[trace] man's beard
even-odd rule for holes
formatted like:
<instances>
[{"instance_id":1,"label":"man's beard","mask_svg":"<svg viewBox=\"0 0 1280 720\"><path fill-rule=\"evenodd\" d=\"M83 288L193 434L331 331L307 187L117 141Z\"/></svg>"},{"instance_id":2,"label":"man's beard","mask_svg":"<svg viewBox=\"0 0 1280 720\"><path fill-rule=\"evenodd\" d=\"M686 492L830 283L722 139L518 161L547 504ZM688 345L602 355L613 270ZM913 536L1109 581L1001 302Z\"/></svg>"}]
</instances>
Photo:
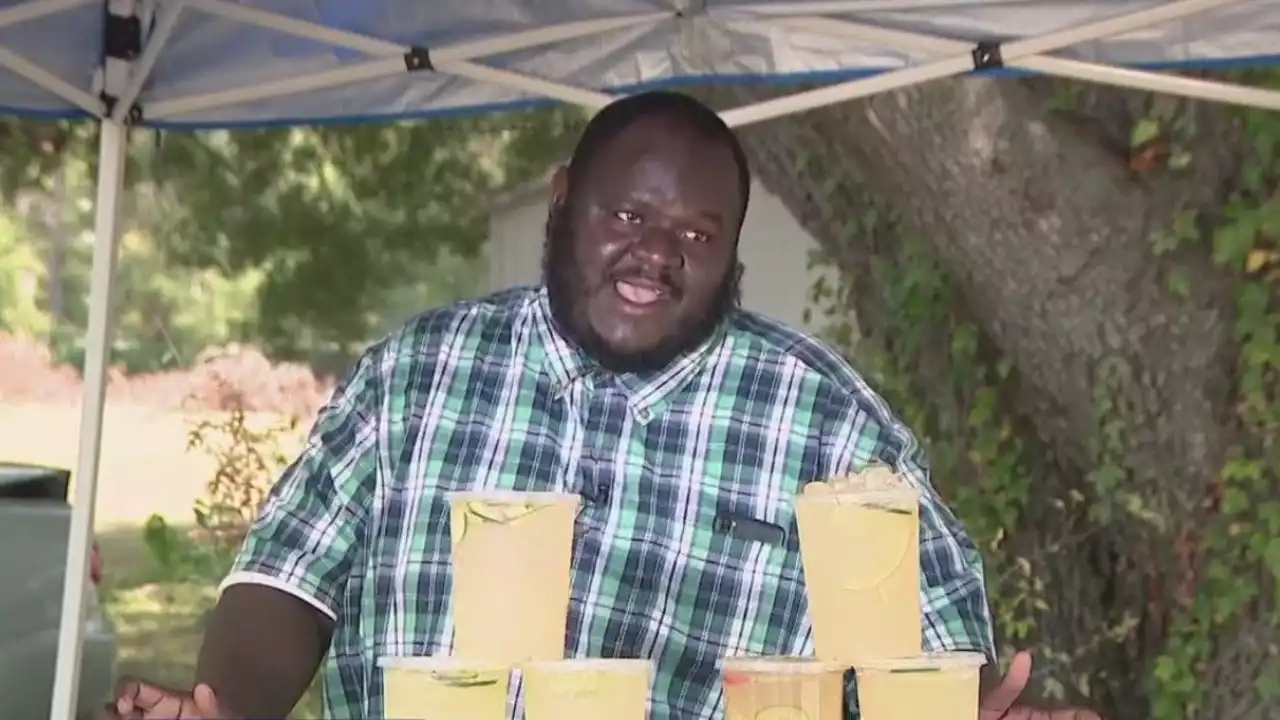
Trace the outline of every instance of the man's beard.
<instances>
[{"instance_id":1,"label":"man's beard","mask_svg":"<svg viewBox=\"0 0 1280 720\"><path fill-rule=\"evenodd\" d=\"M571 208L567 202L552 210L547 221L543 260L543 280L547 289L551 312L558 329L604 370L615 373L643 373L661 370L678 358L696 349L709 339L740 303L741 264L735 258L730 269L716 290L710 305L702 316L678 326L654 347L638 352L619 352L613 349L586 319L583 305L597 288L586 287L573 254Z\"/></svg>"}]
</instances>

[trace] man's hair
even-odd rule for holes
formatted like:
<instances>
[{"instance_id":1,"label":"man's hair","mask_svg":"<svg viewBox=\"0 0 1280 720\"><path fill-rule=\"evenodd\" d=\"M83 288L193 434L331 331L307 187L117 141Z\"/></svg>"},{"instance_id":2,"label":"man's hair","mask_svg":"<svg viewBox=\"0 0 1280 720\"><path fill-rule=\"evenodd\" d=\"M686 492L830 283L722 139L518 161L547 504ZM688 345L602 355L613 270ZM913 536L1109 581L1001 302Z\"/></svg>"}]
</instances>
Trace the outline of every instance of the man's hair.
<instances>
[{"instance_id":1,"label":"man's hair","mask_svg":"<svg viewBox=\"0 0 1280 720\"><path fill-rule=\"evenodd\" d=\"M600 150L619 134L640 120L657 116L674 118L706 140L724 145L730 150L738 170L738 187L741 201L740 220L744 220L750 192L751 178L746 154L736 134L727 126L716 112L691 96L671 91L651 91L628 96L613 102L602 109L589 121L575 148L568 166L569 189L585 187L587 174Z\"/></svg>"}]
</instances>

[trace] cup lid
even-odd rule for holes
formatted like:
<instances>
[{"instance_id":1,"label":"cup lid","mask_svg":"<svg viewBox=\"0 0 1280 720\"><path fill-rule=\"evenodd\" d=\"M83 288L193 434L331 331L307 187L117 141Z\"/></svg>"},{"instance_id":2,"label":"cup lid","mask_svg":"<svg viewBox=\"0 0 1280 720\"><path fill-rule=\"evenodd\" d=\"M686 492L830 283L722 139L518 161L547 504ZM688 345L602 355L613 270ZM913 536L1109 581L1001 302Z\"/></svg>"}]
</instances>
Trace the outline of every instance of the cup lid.
<instances>
[{"instance_id":1,"label":"cup lid","mask_svg":"<svg viewBox=\"0 0 1280 720\"><path fill-rule=\"evenodd\" d=\"M812 503L832 503L840 505L876 505L880 504L896 507L910 507L920 504L921 494L913 488L905 488L865 490L851 490L845 489L820 492L798 493L795 498L795 502Z\"/></svg>"},{"instance_id":2,"label":"cup lid","mask_svg":"<svg viewBox=\"0 0 1280 720\"><path fill-rule=\"evenodd\" d=\"M427 656L384 656L377 659L378 666L385 669L390 668L430 671L463 672L507 672L509 668L501 664L479 661L472 661L449 657Z\"/></svg>"},{"instance_id":3,"label":"cup lid","mask_svg":"<svg viewBox=\"0 0 1280 720\"><path fill-rule=\"evenodd\" d=\"M542 660L523 663L519 666L523 669L534 668L545 671L579 672L596 670L607 671L636 672L652 672L654 661L647 659L607 658L567 658L560 660Z\"/></svg>"},{"instance_id":4,"label":"cup lid","mask_svg":"<svg viewBox=\"0 0 1280 720\"><path fill-rule=\"evenodd\" d=\"M844 672L850 667L846 664L821 660L809 657L785 656L731 656L723 658L723 670L727 672L747 674L823 674L833 672Z\"/></svg>"},{"instance_id":5,"label":"cup lid","mask_svg":"<svg viewBox=\"0 0 1280 720\"><path fill-rule=\"evenodd\" d=\"M472 502L470 501L502 503L514 502L527 503L562 503L571 502L575 504L581 502L581 496L575 493L548 491L483 490L469 490L467 491L448 491L446 495L450 501Z\"/></svg>"},{"instance_id":6,"label":"cup lid","mask_svg":"<svg viewBox=\"0 0 1280 720\"><path fill-rule=\"evenodd\" d=\"M984 653L977 651L942 651L940 652L926 653L916 656L859 661L854 667L858 670L881 670L893 672L926 671L935 670L978 668L988 663Z\"/></svg>"}]
</instances>

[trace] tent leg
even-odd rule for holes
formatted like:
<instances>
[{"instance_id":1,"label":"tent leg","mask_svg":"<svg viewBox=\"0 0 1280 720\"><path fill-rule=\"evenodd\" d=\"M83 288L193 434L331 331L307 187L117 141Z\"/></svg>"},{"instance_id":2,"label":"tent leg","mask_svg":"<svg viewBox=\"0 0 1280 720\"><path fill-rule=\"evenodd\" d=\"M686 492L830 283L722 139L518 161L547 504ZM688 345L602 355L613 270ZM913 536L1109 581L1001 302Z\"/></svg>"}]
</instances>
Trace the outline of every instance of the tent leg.
<instances>
[{"instance_id":1,"label":"tent leg","mask_svg":"<svg viewBox=\"0 0 1280 720\"><path fill-rule=\"evenodd\" d=\"M95 225L87 336L85 342L82 407L77 463L73 483L75 489L70 526L50 720L74 720L77 709L80 665L84 625L85 599L93 525L109 356L111 303L118 246L120 201L123 189L127 128L113 122L101 122Z\"/></svg>"}]
</instances>

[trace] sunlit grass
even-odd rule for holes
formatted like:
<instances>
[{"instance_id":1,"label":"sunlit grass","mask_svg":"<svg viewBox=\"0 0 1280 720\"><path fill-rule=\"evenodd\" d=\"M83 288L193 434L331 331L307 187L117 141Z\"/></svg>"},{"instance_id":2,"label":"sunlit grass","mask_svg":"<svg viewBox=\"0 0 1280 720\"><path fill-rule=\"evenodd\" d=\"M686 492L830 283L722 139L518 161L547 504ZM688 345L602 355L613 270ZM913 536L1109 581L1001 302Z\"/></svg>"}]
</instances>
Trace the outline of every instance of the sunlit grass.
<instances>
[{"instance_id":1,"label":"sunlit grass","mask_svg":"<svg viewBox=\"0 0 1280 720\"><path fill-rule=\"evenodd\" d=\"M164 579L160 568L151 558L143 541L141 527L120 527L99 537L108 573L101 588L105 610L116 625L119 641L119 672L173 687L188 687L192 683L207 616L216 601L217 578L178 580ZM318 690L314 686L294 712L293 718L312 719L321 717Z\"/></svg>"}]
</instances>

